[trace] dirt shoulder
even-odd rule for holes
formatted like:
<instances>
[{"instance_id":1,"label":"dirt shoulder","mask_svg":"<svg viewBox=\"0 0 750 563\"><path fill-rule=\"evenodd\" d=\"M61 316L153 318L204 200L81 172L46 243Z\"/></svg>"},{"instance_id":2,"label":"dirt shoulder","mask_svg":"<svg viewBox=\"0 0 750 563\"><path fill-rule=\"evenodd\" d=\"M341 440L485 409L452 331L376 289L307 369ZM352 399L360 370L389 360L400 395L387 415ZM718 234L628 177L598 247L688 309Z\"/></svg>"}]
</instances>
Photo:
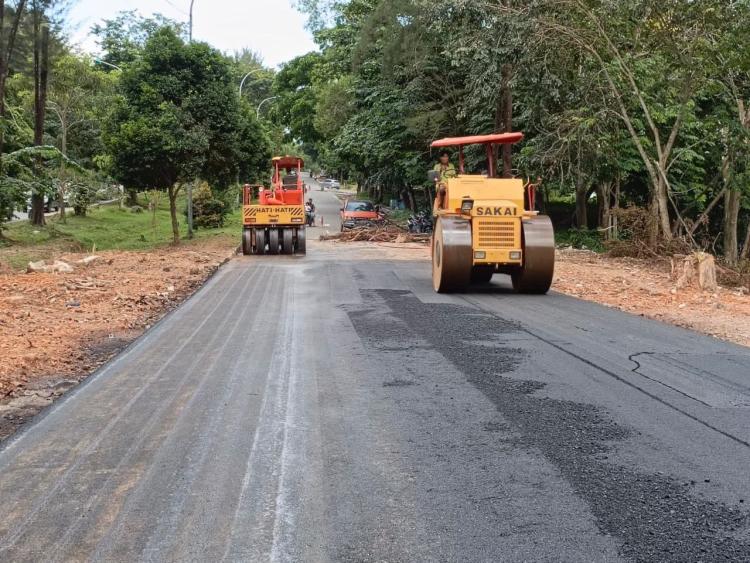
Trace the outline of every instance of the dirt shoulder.
<instances>
[{"instance_id":1,"label":"dirt shoulder","mask_svg":"<svg viewBox=\"0 0 750 563\"><path fill-rule=\"evenodd\" d=\"M625 311L690 329L745 346L750 346L750 297L745 289L720 287L714 292L706 292L692 286L678 290L671 274L671 266L668 260L644 260L621 258L613 258L584 251L564 250L559 252L553 288L557 291L589 301L593 301Z\"/></svg>"},{"instance_id":2,"label":"dirt shoulder","mask_svg":"<svg viewBox=\"0 0 750 563\"><path fill-rule=\"evenodd\" d=\"M223 236L176 248L165 248L144 252L102 252L88 265L79 263L87 254L63 254L55 257L75 267L73 273L31 273L6 271L0 272L0 350L3 360L0 364L0 439L12 433L16 426L48 404L116 354L164 315L193 293L234 252L232 241Z\"/></svg>"}]
</instances>

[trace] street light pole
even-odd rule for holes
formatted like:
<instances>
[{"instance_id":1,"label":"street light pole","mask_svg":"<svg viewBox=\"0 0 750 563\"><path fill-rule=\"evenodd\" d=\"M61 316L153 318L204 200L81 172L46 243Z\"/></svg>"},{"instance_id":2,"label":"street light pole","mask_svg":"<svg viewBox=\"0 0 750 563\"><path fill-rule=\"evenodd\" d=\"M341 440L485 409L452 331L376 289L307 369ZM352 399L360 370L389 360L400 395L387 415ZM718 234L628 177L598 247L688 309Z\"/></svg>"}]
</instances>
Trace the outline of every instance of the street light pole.
<instances>
[{"instance_id":1,"label":"street light pole","mask_svg":"<svg viewBox=\"0 0 750 563\"><path fill-rule=\"evenodd\" d=\"M273 100L278 98L280 96L274 96L265 99L260 103L257 109L256 114L256 116L259 120L260 116L260 111L262 107L265 103Z\"/></svg>"},{"instance_id":2,"label":"street light pole","mask_svg":"<svg viewBox=\"0 0 750 563\"><path fill-rule=\"evenodd\" d=\"M96 63L102 64L113 68L119 71L123 72L122 68L114 64L110 63L107 62L98 58L95 58L94 61Z\"/></svg>"},{"instance_id":3,"label":"street light pole","mask_svg":"<svg viewBox=\"0 0 750 563\"><path fill-rule=\"evenodd\" d=\"M247 78L256 73L265 70L264 68L259 68L252 70L245 75L242 79L239 88L239 96L241 99L244 84Z\"/></svg>"}]
</instances>

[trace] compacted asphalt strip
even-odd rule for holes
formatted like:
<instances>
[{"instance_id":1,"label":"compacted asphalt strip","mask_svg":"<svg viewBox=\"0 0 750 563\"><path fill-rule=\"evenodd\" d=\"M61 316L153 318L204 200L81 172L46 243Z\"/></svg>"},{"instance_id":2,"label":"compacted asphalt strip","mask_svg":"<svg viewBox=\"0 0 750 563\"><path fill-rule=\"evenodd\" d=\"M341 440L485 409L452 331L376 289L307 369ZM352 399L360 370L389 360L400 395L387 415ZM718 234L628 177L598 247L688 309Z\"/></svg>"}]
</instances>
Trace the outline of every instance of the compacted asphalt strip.
<instances>
[{"instance_id":1,"label":"compacted asphalt strip","mask_svg":"<svg viewBox=\"0 0 750 563\"><path fill-rule=\"evenodd\" d=\"M345 246L311 244L307 257L237 257L225 266L199 292L136 343L0 448L0 561L750 561L750 351L708 337L560 295L533 297L514 295L504 277L460 295L433 294L428 263L379 259ZM311 191L321 214L337 216L339 201L332 193Z\"/></svg>"}]
</instances>

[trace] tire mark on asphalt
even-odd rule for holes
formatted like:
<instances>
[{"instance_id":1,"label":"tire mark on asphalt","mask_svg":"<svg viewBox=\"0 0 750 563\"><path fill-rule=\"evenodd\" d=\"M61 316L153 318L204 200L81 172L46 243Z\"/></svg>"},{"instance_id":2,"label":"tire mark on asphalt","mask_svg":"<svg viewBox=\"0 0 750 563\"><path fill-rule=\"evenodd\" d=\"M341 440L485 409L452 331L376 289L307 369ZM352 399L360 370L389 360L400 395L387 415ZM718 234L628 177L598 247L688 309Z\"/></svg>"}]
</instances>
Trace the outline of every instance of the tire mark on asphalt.
<instances>
[{"instance_id":1,"label":"tire mark on asphalt","mask_svg":"<svg viewBox=\"0 0 750 563\"><path fill-rule=\"evenodd\" d=\"M257 560L262 557L269 558L273 551L274 541L273 528L271 532L270 545L263 546L264 527L273 512L274 529L277 517L279 488L283 467L273 467L280 458L285 444L291 356L288 346L293 337L294 309L285 308L280 316L281 327L266 378L266 384L251 448L248 455L241 487L233 514L222 561L236 561ZM294 298L290 290L284 300L286 306ZM271 480L276 480L272 493L264 489L272 485ZM254 478L258 486L251 490L250 484ZM263 467L268 463L271 467Z\"/></svg>"},{"instance_id":2,"label":"tire mark on asphalt","mask_svg":"<svg viewBox=\"0 0 750 563\"><path fill-rule=\"evenodd\" d=\"M653 356L656 352L639 352L628 355L628 360L636 365L631 371L631 372L643 378L660 385L699 403L710 408L711 405L702 400L687 393L677 388L655 378L648 376L640 371L642 367L641 363L636 358L643 356Z\"/></svg>"},{"instance_id":3,"label":"tire mark on asphalt","mask_svg":"<svg viewBox=\"0 0 750 563\"><path fill-rule=\"evenodd\" d=\"M279 471L270 559L273 563L284 561L296 561L291 552L291 546L296 519L296 509L292 501L292 487L300 480L295 471L305 466L304 449L299 442L301 437L298 432L298 426L301 422L298 418L299 384L298 379L299 371L298 360L301 353L299 324L294 316L296 309L294 301L296 292L292 289L289 296L291 318L290 336L288 340L289 370L288 376L285 416L283 423L283 444L279 462Z\"/></svg>"},{"instance_id":4,"label":"tire mark on asphalt","mask_svg":"<svg viewBox=\"0 0 750 563\"><path fill-rule=\"evenodd\" d=\"M200 364L200 360L209 355L205 353L197 357L194 362L191 370L184 374L180 385L174 391L169 401L164 401L158 410L152 413L146 426L142 428L138 439L131 444L110 474L106 481L100 485L92 495L83 512L88 514L94 503L102 500L102 491L106 490L117 478L122 476L123 470L131 464L133 457L146 441L154 435L157 424L163 422L162 416L174 404L180 395L180 391L188 385L192 373L196 372ZM69 528L56 544L54 550L63 561L73 533L85 523L91 519L80 519L75 525ZM177 426L189 411L191 406L211 374L207 369L199 384L194 390L190 399L181 409L181 414L173 426ZM231 336L240 324L251 300L247 300L246 304L241 313L237 315L229 334L217 352L217 357L221 355L231 340ZM99 540L98 545L100 545L118 529L127 511L127 501L120 509L116 518L103 538ZM139 482L127 490L128 497L131 501L136 495L148 473L140 476ZM245 278L242 293L260 276L258 268ZM213 338L206 343L204 350L214 352L213 344L224 332L218 329L213 334ZM99 546L92 557L92 559L100 559ZM228 325L232 316L227 316L221 326ZM152 464L149 471L153 469Z\"/></svg>"},{"instance_id":5,"label":"tire mark on asphalt","mask_svg":"<svg viewBox=\"0 0 750 563\"><path fill-rule=\"evenodd\" d=\"M746 448L750 448L750 442L718 427L683 409L629 381L620 375L576 353L569 350L562 345L531 330L524 327L522 331L542 342L593 368L648 397L668 408L676 412ZM638 371L640 364L631 359L638 366L631 372L644 378L669 388L690 399L710 407L708 404L662 382L651 378ZM496 311L488 308L466 296L462 294L461 298L473 307L476 307L493 315L497 315ZM648 353L634 354L632 357Z\"/></svg>"},{"instance_id":6,"label":"tire mark on asphalt","mask_svg":"<svg viewBox=\"0 0 750 563\"><path fill-rule=\"evenodd\" d=\"M163 559L168 550L167 543L175 538L173 531L176 527L187 497L183 494L177 501L169 504L169 513L160 519L156 528L152 533L142 555L152 554ZM256 296L252 290L249 295L241 294L239 300L245 304L229 334L225 335L218 331L223 340L218 357L223 356L237 329L246 318L247 312L259 303L267 304L272 289L283 287L283 280L277 286L279 271L275 270L273 275L265 275L262 296ZM247 353L251 346L256 328L263 319L263 315L255 314L253 318L252 328L242 324L243 331L249 327L242 351L233 355L233 359L228 367L232 374L228 382L222 381L224 393L218 402L222 404L228 401L228 397L236 393L236 383L241 373L236 368L243 360L247 362L252 360L252 354ZM190 489L200 469L204 464L210 448L210 442L204 437L199 443L199 456L180 472L180 488L184 491ZM216 381L221 379L211 370L207 370L206 376L196 390L174 426L178 427L188 414L193 415L193 404L199 399L205 385L209 380ZM216 433L220 423L226 422L221 416L213 415L205 431L206 437ZM176 442L175 434L171 434L167 441ZM257 285L252 289L257 290ZM153 464L151 470L155 469Z\"/></svg>"},{"instance_id":7,"label":"tire mark on asphalt","mask_svg":"<svg viewBox=\"0 0 750 563\"><path fill-rule=\"evenodd\" d=\"M750 442L721 429L662 398L642 388L610 370L580 355L575 353L532 331L524 328L523 331L552 347L601 372L611 377L621 383L643 394L651 399L676 412L725 437L747 448L750 448ZM693 397L685 395L691 399L701 402L703 402Z\"/></svg>"},{"instance_id":8,"label":"tire mark on asphalt","mask_svg":"<svg viewBox=\"0 0 750 563\"><path fill-rule=\"evenodd\" d=\"M0 474L11 461L19 461L6 453L14 449L21 440L37 431L39 422L58 411L69 402L77 400L81 391L85 388L120 366L125 359L129 359L149 348L166 322L171 322L176 324L175 340L182 340L183 333L187 334L191 332L189 326L176 322L181 316L185 316L186 312L197 308L196 315L202 317L197 312L205 310L211 315L211 302L202 300L196 297L210 288L214 291L223 291L224 286L234 287L240 278L233 278L227 274L214 276L201 288L177 308L169 312L110 361L92 374L50 407L46 409L28 425L8 439L0 443ZM51 464L57 461L46 456L46 461Z\"/></svg>"},{"instance_id":9,"label":"tire mark on asphalt","mask_svg":"<svg viewBox=\"0 0 750 563\"><path fill-rule=\"evenodd\" d=\"M231 290L219 301L195 328L185 342L176 348L163 365L148 378L138 392L133 395L116 416L112 417L91 443L78 455L73 463L58 477L53 486L48 488L42 495L37 498L25 515L24 519L15 527L14 531L4 538L3 543L0 547L0 554L13 546L27 529L32 521L53 495L57 494L68 478L95 449L103 442L105 437L109 434L137 402L151 383L157 379L169 366L173 360L185 350L192 341L200 332L216 310L232 295ZM232 286L232 290L242 277L238 276Z\"/></svg>"},{"instance_id":10,"label":"tire mark on asphalt","mask_svg":"<svg viewBox=\"0 0 750 563\"><path fill-rule=\"evenodd\" d=\"M629 381L620 375L580 355L567 349L562 345L527 328L521 326L520 330L538 340L595 369L629 387L641 393L668 408L684 416L746 448L750 448L750 442L717 427L695 415L690 413L685 410ZM487 308L465 296L460 296L470 305L497 316L497 313ZM710 407L704 402L676 389L673 390L689 398ZM661 384L672 389L669 385L652 379L639 372L632 370L638 375Z\"/></svg>"}]
</instances>

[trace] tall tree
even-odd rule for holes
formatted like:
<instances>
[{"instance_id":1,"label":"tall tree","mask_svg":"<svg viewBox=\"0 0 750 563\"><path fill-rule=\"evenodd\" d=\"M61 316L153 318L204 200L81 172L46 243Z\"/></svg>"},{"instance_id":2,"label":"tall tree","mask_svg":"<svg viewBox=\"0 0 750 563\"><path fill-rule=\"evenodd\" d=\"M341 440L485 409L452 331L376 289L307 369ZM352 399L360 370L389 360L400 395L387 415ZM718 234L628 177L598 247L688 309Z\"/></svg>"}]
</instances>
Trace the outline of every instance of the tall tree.
<instances>
[{"instance_id":1,"label":"tall tree","mask_svg":"<svg viewBox=\"0 0 750 563\"><path fill-rule=\"evenodd\" d=\"M184 183L200 177L220 187L225 187L236 181L240 170L240 160L245 156L238 145L242 124L239 102L229 62L222 54L203 43L186 43L168 26L157 31L146 41L141 57L126 68L122 78L123 98L113 117L107 136L107 144L112 157L115 176L127 187L137 189L157 188L167 191L169 197L174 243L179 242L180 236L177 209L177 198Z\"/></svg>"},{"instance_id":2,"label":"tall tree","mask_svg":"<svg viewBox=\"0 0 750 563\"><path fill-rule=\"evenodd\" d=\"M13 55L18 31L20 23L23 17L26 5L26 0L18 0L17 4L12 9L5 5L5 0L0 0L0 121L2 121L0 128L0 157L4 149L4 137L6 113L6 85L10 69L10 61ZM11 15L11 22L9 27L6 21L9 11ZM2 173L1 164L0 160L0 173Z\"/></svg>"},{"instance_id":3,"label":"tall tree","mask_svg":"<svg viewBox=\"0 0 750 563\"><path fill-rule=\"evenodd\" d=\"M34 81L34 146L40 146L44 144L44 130L46 111L49 68L49 26L46 20L45 13L46 6L44 0L33 0L32 8L34 36L34 53L33 57ZM44 202L46 194L42 189L36 189L32 195L32 205L30 219L33 225L41 226L45 225Z\"/></svg>"},{"instance_id":4,"label":"tall tree","mask_svg":"<svg viewBox=\"0 0 750 563\"><path fill-rule=\"evenodd\" d=\"M108 64L124 67L136 61L140 56L145 44L152 35L161 28L168 27L183 39L187 39L187 29L184 23L177 22L158 14L148 17L141 16L136 10L119 12L114 18L102 20L103 22L92 27L92 34L97 37L98 44L103 53L102 60ZM103 64L105 70L113 68Z\"/></svg>"},{"instance_id":5,"label":"tall tree","mask_svg":"<svg viewBox=\"0 0 750 563\"><path fill-rule=\"evenodd\" d=\"M71 136L87 128L94 135L82 136L89 146L84 147L79 143L74 143L75 158L86 155L91 155L96 148L90 146L100 144L101 126L107 111L107 103L113 101L114 91L109 74L95 69L90 58L69 54L59 58L54 64L53 75L48 96L47 109L56 122L58 146L64 156L70 156L70 144ZM58 184L59 189L56 195L60 202L65 202L68 180L62 176ZM65 205L61 204L59 213L62 220L65 221Z\"/></svg>"},{"instance_id":6,"label":"tall tree","mask_svg":"<svg viewBox=\"0 0 750 563\"><path fill-rule=\"evenodd\" d=\"M722 166L722 175L725 185L723 227L723 251L725 260L731 265L736 265L740 258L745 259L750 258L750 227L749 225L741 248L739 242L740 212L743 206L750 198L750 28L750 3L734 2L726 6L724 13L725 31L719 39L714 42L714 61L720 71L721 82L724 87L724 96L727 101L727 116L724 138L725 139Z\"/></svg>"}]
</instances>

